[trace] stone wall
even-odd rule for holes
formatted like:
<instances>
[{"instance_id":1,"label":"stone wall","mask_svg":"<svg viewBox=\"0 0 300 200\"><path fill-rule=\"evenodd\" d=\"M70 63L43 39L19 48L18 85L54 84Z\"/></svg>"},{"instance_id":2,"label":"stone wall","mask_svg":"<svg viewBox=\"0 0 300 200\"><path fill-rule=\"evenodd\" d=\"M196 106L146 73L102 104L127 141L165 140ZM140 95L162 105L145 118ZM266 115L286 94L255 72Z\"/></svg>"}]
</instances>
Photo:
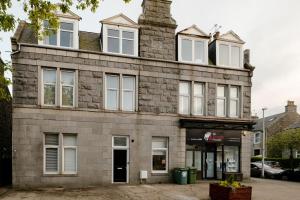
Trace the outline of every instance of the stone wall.
<instances>
[{"instance_id":1,"label":"stone wall","mask_svg":"<svg viewBox=\"0 0 300 200\"><path fill-rule=\"evenodd\" d=\"M171 16L170 7L172 1L166 0L144 0L142 5L143 9L143 14L139 18L138 22L140 26L140 33L139 49L141 57L161 59L170 60L175 60L176 56L176 48L175 46L176 42L175 38L176 22Z\"/></svg>"},{"instance_id":2,"label":"stone wall","mask_svg":"<svg viewBox=\"0 0 300 200\"><path fill-rule=\"evenodd\" d=\"M207 86L207 116L214 117L215 113L216 84L235 85L241 86L243 89L242 104L243 102L243 119L250 119L251 101L251 78L248 71L244 70L240 70L228 69L210 66L192 65L175 62L169 62L150 60L139 58L129 58L105 54L87 53L79 51L60 50L30 47L22 47L22 51L13 57L14 75L13 79L14 83L14 106L20 106L27 105L34 106L38 106L38 66L43 67L58 67L68 69L78 70L78 107L81 109L90 109L103 110L103 73L111 73L124 74L137 76L138 84L138 111L142 112L159 113L166 113L177 114L178 108L178 89L180 80L204 82Z\"/></svg>"},{"instance_id":3,"label":"stone wall","mask_svg":"<svg viewBox=\"0 0 300 200\"><path fill-rule=\"evenodd\" d=\"M87 108L98 109L102 108L103 102L103 91L102 93L103 87L103 73L98 71L87 71L81 70L79 71L78 84L78 107L81 108Z\"/></svg>"}]
</instances>

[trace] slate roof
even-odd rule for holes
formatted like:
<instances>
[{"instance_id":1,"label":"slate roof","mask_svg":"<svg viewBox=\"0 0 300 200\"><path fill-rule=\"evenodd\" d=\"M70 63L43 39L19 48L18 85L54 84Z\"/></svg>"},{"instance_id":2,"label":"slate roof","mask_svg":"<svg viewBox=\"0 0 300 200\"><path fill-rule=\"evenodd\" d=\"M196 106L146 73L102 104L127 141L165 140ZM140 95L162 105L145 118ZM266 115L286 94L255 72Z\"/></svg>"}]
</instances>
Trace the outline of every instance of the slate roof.
<instances>
[{"instance_id":1,"label":"slate roof","mask_svg":"<svg viewBox=\"0 0 300 200\"><path fill-rule=\"evenodd\" d=\"M273 124L274 123L275 123L281 118L287 114L285 113L282 113L274 115L266 117L265 118L265 127L267 128ZM254 131L259 131L263 130L263 118L256 120L256 125L254 127Z\"/></svg>"},{"instance_id":2,"label":"slate roof","mask_svg":"<svg viewBox=\"0 0 300 200\"><path fill-rule=\"evenodd\" d=\"M286 129L293 129L300 128L300 120L299 120L294 123L288 126Z\"/></svg>"},{"instance_id":3,"label":"slate roof","mask_svg":"<svg viewBox=\"0 0 300 200\"><path fill-rule=\"evenodd\" d=\"M100 33L96 33L81 31L79 31L79 49L85 50L96 51L101 51L100 46ZM23 25L21 22L19 25L20 29L21 29L18 34L18 35L13 36L18 40L18 42L22 43L37 44L38 44L38 40L31 28L29 23L23 22ZM20 27L21 26L22 26L24 27Z\"/></svg>"}]
</instances>

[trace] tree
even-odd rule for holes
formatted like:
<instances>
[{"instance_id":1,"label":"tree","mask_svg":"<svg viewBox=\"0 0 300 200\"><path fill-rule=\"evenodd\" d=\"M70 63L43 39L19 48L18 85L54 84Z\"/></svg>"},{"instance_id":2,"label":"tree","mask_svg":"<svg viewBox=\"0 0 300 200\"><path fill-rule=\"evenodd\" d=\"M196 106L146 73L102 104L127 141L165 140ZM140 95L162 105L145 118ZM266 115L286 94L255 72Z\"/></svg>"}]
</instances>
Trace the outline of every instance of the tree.
<instances>
[{"instance_id":1,"label":"tree","mask_svg":"<svg viewBox=\"0 0 300 200\"><path fill-rule=\"evenodd\" d=\"M300 149L300 128L296 128L298 129L291 129L285 130L275 135L270 137L268 142L267 144L269 157L282 157L282 152L288 150L290 155L289 160L290 158L290 164L291 168L294 168L293 163L294 155L293 157L293 152Z\"/></svg>"},{"instance_id":2,"label":"tree","mask_svg":"<svg viewBox=\"0 0 300 200\"><path fill-rule=\"evenodd\" d=\"M71 6L75 5L77 9L81 10L90 9L93 13L98 8L101 0L59 0L59 3L54 3L53 0L15 0L23 3L23 10L28 16L30 23L32 29L38 38L41 38L46 35L49 35L50 33L49 29L46 29L42 32L40 31L44 21L47 20L52 31L56 31L59 25L58 17L55 15L56 11L60 11L66 13L69 11ZM6 32L14 30L17 22L17 17L12 14L8 14L8 9L14 6L12 0L0 0L0 32L2 31ZM4 77L4 73L0 73L0 99L7 99L7 95L1 87L5 88L12 82ZM11 69L9 63L5 63L1 66L0 72L6 71ZM130 2L132 0L122 0L126 3Z\"/></svg>"},{"instance_id":3,"label":"tree","mask_svg":"<svg viewBox=\"0 0 300 200\"><path fill-rule=\"evenodd\" d=\"M3 101L9 101L11 97L9 92L7 86L11 84L11 80L6 78L5 79L4 73L8 71L11 71L11 66L9 62L5 63L0 60L0 102Z\"/></svg>"}]
</instances>

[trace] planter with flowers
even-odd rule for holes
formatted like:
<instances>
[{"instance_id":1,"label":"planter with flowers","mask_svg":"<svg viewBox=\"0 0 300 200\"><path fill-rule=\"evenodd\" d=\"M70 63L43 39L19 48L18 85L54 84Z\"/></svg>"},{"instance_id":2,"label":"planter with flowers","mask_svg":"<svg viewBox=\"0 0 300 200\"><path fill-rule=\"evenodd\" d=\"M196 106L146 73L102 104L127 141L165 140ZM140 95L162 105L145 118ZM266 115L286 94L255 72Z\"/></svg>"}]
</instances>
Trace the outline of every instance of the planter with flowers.
<instances>
[{"instance_id":1,"label":"planter with flowers","mask_svg":"<svg viewBox=\"0 0 300 200\"><path fill-rule=\"evenodd\" d=\"M242 185L238 182L237 181L233 181L233 177L229 177L228 180L222 181L219 183L211 183L209 187L209 194L211 198L211 200L251 200L252 192L252 187Z\"/></svg>"}]
</instances>

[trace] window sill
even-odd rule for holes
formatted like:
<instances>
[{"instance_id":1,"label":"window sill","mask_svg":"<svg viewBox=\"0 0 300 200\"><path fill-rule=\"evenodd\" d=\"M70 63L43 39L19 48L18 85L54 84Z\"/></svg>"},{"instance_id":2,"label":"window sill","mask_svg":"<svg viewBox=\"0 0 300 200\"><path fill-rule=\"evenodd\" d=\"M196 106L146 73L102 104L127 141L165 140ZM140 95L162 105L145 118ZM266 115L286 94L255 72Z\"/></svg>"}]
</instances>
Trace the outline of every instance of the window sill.
<instances>
[{"instance_id":1,"label":"window sill","mask_svg":"<svg viewBox=\"0 0 300 200\"><path fill-rule=\"evenodd\" d=\"M104 51L102 52L108 54L112 55L116 55L130 57L136 58L139 56L137 55L133 55L127 54L117 53Z\"/></svg>"},{"instance_id":2,"label":"window sill","mask_svg":"<svg viewBox=\"0 0 300 200\"><path fill-rule=\"evenodd\" d=\"M77 108L75 107L65 107L59 106L53 105L55 106L45 105L41 105L40 108L47 109L51 109L66 110L74 110Z\"/></svg>"},{"instance_id":3,"label":"window sill","mask_svg":"<svg viewBox=\"0 0 300 200\"><path fill-rule=\"evenodd\" d=\"M152 170L151 175L152 176L169 176L169 172L154 172L156 171L153 172Z\"/></svg>"},{"instance_id":4,"label":"window sill","mask_svg":"<svg viewBox=\"0 0 300 200\"><path fill-rule=\"evenodd\" d=\"M76 174L43 174L43 177L77 177L80 175Z\"/></svg>"},{"instance_id":5,"label":"window sill","mask_svg":"<svg viewBox=\"0 0 300 200\"><path fill-rule=\"evenodd\" d=\"M70 50L74 49L78 49L79 48L72 47L68 47L57 45L41 44L38 44L45 47L56 47L64 49L72 49Z\"/></svg>"}]
</instances>

